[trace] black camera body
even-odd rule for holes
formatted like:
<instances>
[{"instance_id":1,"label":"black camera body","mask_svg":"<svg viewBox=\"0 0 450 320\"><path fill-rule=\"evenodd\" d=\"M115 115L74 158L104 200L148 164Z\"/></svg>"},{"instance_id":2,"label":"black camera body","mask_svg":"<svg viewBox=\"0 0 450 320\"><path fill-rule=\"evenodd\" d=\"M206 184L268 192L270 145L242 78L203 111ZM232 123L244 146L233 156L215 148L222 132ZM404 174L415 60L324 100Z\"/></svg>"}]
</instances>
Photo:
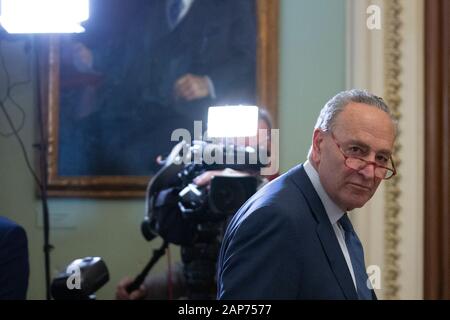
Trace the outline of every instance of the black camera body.
<instances>
[{"instance_id":1,"label":"black camera body","mask_svg":"<svg viewBox=\"0 0 450 320\"><path fill-rule=\"evenodd\" d=\"M183 269L188 290L188 299L211 299L215 298L216 287L215 283L216 263L221 243L227 224L236 211L256 192L259 178L257 174L262 166L258 163L240 164L227 162L230 158L236 160L241 151L241 158L250 159L256 151L248 148L225 150L225 146L207 144L202 146L209 148L224 157L222 163L209 163L202 158L200 162L188 163L179 160L187 158L180 156L181 151L188 151L187 156L188 160L193 159L199 150L198 146L187 146L181 141L172 151L163 167L150 182L147 191L147 213L142 226L142 231L146 240L151 240L157 235L162 237L166 242L180 245L183 264ZM206 171L228 169L247 173L240 176L214 176L209 185L200 187L193 183L194 179Z\"/></svg>"},{"instance_id":2,"label":"black camera body","mask_svg":"<svg viewBox=\"0 0 450 320\"><path fill-rule=\"evenodd\" d=\"M147 191L147 197L146 214L141 229L145 238L150 241L156 236L160 236L167 242L179 245L190 245L203 236L203 231L210 224L226 220L229 216L234 214L243 204L246 200L256 192L258 181L257 171L263 166L258 163L244 164L226 163L230 158L230 151L219 145L213 145L223 156L221 163L208 163L201 158L201 161L186 163L186 157L190 161L199 150L198 146L186 147L185 142L180 142L172 151L163 167L150 182ZM211 182L208 186L200 187L193 183L194 179L207 171L224 169L234 169L248 174L239 176L217 176L212 178ZM239 149L235 148L231 150L234 160L240 152L248 159L255 150L247 148ZM181 157L180 152L188 150L187 156ZM211 149L211 144L205 145Z\"/></svg>"},{"instance_id":3,"label":"black camera body","mask_svg":"<svg viewBox=\"0 0 450 320\"><path fill-rule=\"evenodd\" d=\"M187 219L198 222L219 221L225 219L226 217L235 213L249 197L255 193L257 186L256 178L252 176L233 177L227 176L217 176L212 178L210 186L205 188L199 188L194 184L190 183L178 193L179 199L178 206L182 215Z\"/></svg>"}]
</instances>

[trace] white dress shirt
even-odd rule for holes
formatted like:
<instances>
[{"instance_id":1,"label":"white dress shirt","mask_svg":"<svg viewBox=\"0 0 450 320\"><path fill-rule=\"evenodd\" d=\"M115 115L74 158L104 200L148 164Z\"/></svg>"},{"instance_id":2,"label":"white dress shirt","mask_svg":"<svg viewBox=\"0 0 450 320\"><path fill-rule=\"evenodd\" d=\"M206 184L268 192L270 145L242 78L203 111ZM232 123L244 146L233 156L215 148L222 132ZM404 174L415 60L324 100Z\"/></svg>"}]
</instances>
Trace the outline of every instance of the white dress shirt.
<instances>
[{"instance_id":1,"label":"white dress shirt","mask_svg":"<svg viewBox=\"0 0 450 320\"><path fill-rule=\"evenodd\" d=\"M331 199L326 192L321 183L318 173L309 161L306 161L303 166L316 191L320 198L333 228L338 241L342 251L352 278L356 290L356 283L353 268L348 250L345 241L345 233L338 221L344 214L345 212L336 205Z\"/></svg>"}]
</instances>

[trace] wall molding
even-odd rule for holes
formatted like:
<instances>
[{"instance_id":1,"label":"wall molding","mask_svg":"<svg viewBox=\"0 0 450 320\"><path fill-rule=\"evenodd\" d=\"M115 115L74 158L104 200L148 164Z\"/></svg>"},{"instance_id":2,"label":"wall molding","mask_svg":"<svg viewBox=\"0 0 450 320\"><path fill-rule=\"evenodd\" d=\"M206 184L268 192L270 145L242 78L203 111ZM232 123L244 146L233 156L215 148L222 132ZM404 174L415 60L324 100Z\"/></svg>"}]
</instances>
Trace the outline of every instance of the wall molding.
<instances>
[{"instance_id":1,"label":"wall molding","mask_svg":"<svg viewBox=\"0 0 450 320\"><path fill-rule=\"evenodd\" d=\"M399 200L401 193L399 185L401 178L401 159L399 156L399 151L402 147L401 140L401 132L399 131L394 147L393 157L397 167L398 174L391 179L386 181L384 193L385 198L384 253L385 265L383 274L384 280L384 298L389 300L394 299L398 299L399 286L398 279L400 272L399 260L400 254L398 246L400 239L399 233L400 223L400 216L402 209ZM402 70L400 64L402 57L402 52L401 48L402 40L401 30L402 24L402 7L399 0L390 0L385 2L384 17L385 22L384 27L384 47L385 53L384 57L385 61L384 66L384 98L389 106L395 119L400 123L402 117L400 108L402 103L400 91L402 87L402 81L400 77Z\"/></svg>"},{"instance_id":2,"label":"wall molding","mask_svg":"<svg viewBox=\"0 0 450 320\"><path fill-rule=\"evenodd\" d=\"M390 182L381 184L379 189L372 199L361 209L353 210L352 219L365 248L366 264L379 266L381 273L381 288L375 291L380 299L421 299L423 295L423 227L424 142L423 103L424 92L423 85L423 4L424 0L347 0L347 88L364 88L378 95L383 96L399 119L400 134L395 147L399 176ZM381 30L369 30L366 26L368 15L366 11L370 5L378 5L383 13Z\"/></svg>"}]
</instances>

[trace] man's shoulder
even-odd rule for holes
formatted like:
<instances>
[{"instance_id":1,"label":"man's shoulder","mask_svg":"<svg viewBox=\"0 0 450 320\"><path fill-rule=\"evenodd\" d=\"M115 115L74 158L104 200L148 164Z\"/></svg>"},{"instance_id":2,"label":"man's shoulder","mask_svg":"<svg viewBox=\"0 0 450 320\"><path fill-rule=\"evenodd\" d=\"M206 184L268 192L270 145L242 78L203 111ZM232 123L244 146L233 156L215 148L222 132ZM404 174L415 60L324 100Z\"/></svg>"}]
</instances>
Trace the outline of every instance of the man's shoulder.
<instances>
[{"instance_id":1,"label":"man's shoulder","mask_svg":"<svg viewBox=\"0 0 450 320\"><path fill-rule=\"evenodd\" d=\"M302 181L308 178L303 167L303 164L299 164L280 176L273 180L268 183L263 187L255 194L254 198L258 199L269 200L272 198L277 198L277 200L285 199L289 202L297 200L301 200L301 197L303 185L307 184L310 181Z\"/></svg>"},{"instance_id":2,"label":"man's shoulder","mask_svg":"<svg viewBox=\"0 0 450 320\"><path fill-rule=\"evenodd\" d=\"M303 193L301 187L298 183L298 179L303 179L302 171L304 172L302 165L298 165L276 179L270 182L262 188L250 198L238 212L237 215L245 217L256 212L261 213L265 212L269 215L275 215L279 218L283 217L292 216L299 217L309 212L308 202Z\"/></svg>"},{"instance_id":3,"label":"man's shoulder","mask_svg":"<svg viewBox=\"0 0 450 320\"><path fill-rule=\"evenodd\" d=\"M2 232L10 230L16 228L20 228L20 226L18 224L11 220L3 216L0 216L0 232Z\"/></svg>"},{"instance_id":4,"label":"man's shoulder","mask_svg":"<svg viewBox=\"0 0 450 320\"><path fill-rule=\"evenodd\" d=\"M11 238L18 239L26 239L26 235L25 231L22 226L21 226L13 221L5 217L0 216L0 242L4 241Z\"/></svg>"}]
</instances>

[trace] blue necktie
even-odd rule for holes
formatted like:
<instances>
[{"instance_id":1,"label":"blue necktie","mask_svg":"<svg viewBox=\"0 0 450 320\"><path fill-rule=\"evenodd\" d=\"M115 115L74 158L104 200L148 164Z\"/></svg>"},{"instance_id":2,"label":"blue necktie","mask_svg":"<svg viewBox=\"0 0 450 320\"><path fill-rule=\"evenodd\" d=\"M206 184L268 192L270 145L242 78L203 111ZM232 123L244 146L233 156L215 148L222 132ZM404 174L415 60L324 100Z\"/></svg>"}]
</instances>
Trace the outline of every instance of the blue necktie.
<instances>
[{"instance_id":1,"label":"blue necktie","mask_svg":"<svg viewBox=\"0 0 450 320\"><path fill-rule=\"evenodd\" d=\"M172 0L170 3L168 11L168 15L169 23L170 27L173 28L177 25L178 19L183 7L183 0Z\"/></svg>"},{"instance_id":2,"label":"blue necktie","mask_svg":"<svg viewBox=\"0 0 450 320\"><path fill-rule=\"evenodd\" d=\"M364 254L362 245L357 235L354 230L350 220L345 213L344 216L339 219L339 224L340 223L345 232L345 240L346 244L351 260L355 277L357 289L358 297L361 300L372 300L372 295L371 291L367 286L368 277L366 272L364 258Z\"/></svg>"}]
</instances>

